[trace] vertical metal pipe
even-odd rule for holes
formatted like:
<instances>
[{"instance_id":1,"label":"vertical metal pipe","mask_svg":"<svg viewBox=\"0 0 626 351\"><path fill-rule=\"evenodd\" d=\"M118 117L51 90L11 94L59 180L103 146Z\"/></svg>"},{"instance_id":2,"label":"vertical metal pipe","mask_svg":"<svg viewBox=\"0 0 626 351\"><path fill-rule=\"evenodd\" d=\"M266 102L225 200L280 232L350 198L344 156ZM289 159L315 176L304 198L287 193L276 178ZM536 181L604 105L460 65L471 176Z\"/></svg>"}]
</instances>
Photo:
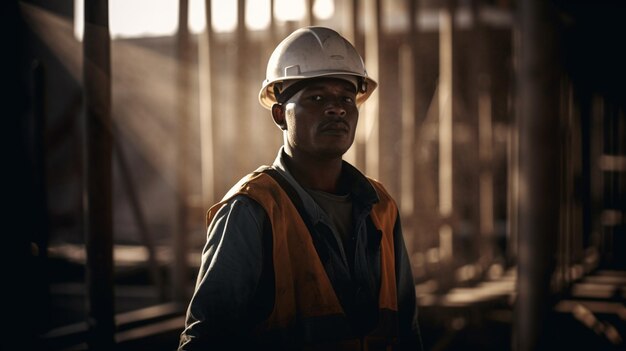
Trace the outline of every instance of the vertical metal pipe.
<instances>
[{"instance_id":1,"label":"vertical metal pipe","mask_svg":"<svg viewBox=\"0 0 626 351\"><path fill-rule=\"evenodd\" d=\"M489 41L488 34L481 17L482 0L471 0L471 10L473 21L473 29L471 34L475 43L475 50L471 58L475 76L476 88L471 99L476 99L478 147L478 196L475 202L478 209L479 236L477 238L479 243L479 260L482 265L490 265L497 252L495 246L496 242L494 236L494 210L493 159L493 138L491 81L490 66L488 60L489 54Z\"/></svg>"},{"instance_id":2,"label":"vertical metal pipe","mask_svg":"<svg viewBox=\"0 0 626 351\"><path fill-rule=\"evenodd\" d=\"M478 102L478 114L479 156L480 168L479 179L479 224L481 240L480 257L488 265L494 257L495 252L494 247L495 242L493 237L494 233L494 198L493 175L492 171L493 149L491 98L488 77L482 76L479 83Z\"/></svg>"},{"instance_id":3,"label":"vertical metal pipe","mask_svg":"<svg viewBox=\"0 0 626 351\"><path fill-rule=\"evenodd\" d=\"M416 81L413 78L414 61L410 45L404 44L400 47L400 60L399 65L400 73L399 78L402 98L401 121L401 151L400 174L400 194L399 201L402 217L403 215L403 230L407 247L413 247L413 235L414 190L415 136L414 93Z\"/></svg>"},{"instance_id":4,"label":"vertical metal pipe","mask_svg":"<svg viewBox=\"0 0 626 351\"><path fill-rule=\"evenodd\" d=\"M601 168L595 165L602 157L604 152L603 147L604 116L606 107L604 99L598 95L593 96L590 94L590 134L590 160L591 164L590 169L590 176L591 180L590 185L591 204L593 204L591 211L591 231L589 241L589 246L595 249L597 254L601 255L603 245L602 238L602 234L603 228L601 219L603 207L603 189L605 186L603 172ZM585 273L596 266L600 262L596 258L591 265L587 265Z\"/></svg>"},{"instance_id":5,"label":"vertical metal pipe","mask_svg":"<svg viewBox=\"0 0 626 351\"><path fill-rule=\"evenodd\" d=\"M200 36L198 43L199 101L200 134L201 152L202 195L202 204L204 209L208 209L215 200L215 194L214 151L212 95L212 61L213 37L211 0L205 0L205 17L206 29Z\"/></svg>"},{"instance_id":6,"label":"vertical metal pipe","mask_svg":"<svg viewBox=\"0 0 626 351\"><path fill-rule=\"evenodd\" d=\"M112 148L110 42L108 18L108 0L85 1L84 7L83 68L83 79L85 99L85 122L86 134L85 173L86 177L84 194L87 265L86 270L88 321L90 332L88 343L91 350L112 350L114 343L114 329L113 256L112 208Z\"/></svg>"},{"instance_id":7,"label":"vertical metal pipe","mask_svg":"<svg viewBox=\"0 0 626 351\"><path fill-rule=\"evenodd\" d=\"M380 174L380 139L379 116L379 97L380 88L372 94L365 105L364 131L365 155L365 168L368 175L374 178L379 178ZM368 70L368 74L380 80L379 73L380 53L379 46L381 35L381 0L366 1L365 8L365 62Z\"/></svg>"},{"instance_id":8,"label":"vertical metal pipe","mask_svg":"<svg viewBox=\"0 0 626 351\"><path fill-rule=\"evenodd\" d=\"M591 94L584 89L579 89L575 97L578 102L579 114L579 127L581 135L581 186L582 220L582 247L584 251L591 243L589 239L593 230L592 221L593 208L592 203L592 171L593 163L591 159L591 153L592 135L591 131L592 125L591 121L592 117L591 100Z\"/></svg>"},{"instance_id":9,"label":"vertical metal pipe","mask_svg":"<svg viewBox=\"0 0 626 351\"><path fill-rule=\"evenodd\" d=\"M506 255L507 263L511 265L517 264L519 237L519 209L520 205L519 196L520 191L519 152L519 135L520 103L513 104L509 109L510 116L513 116L507 134L507 228ZM518 24L511 32L512 40L512 55L518 60L521 53L521 31ZM516 94L515 98L518 98Z\"/></svg>"},{"instance_id":10,"label":"vertical metal pipe","mask_svg":"<svg viewBox=\"0 0 626 351\"><path fill-rule=\"evenodd\" d=\"M270 21L269 25L270 43L270 47L274 47L275 44L276 46L277 37L276 20L274 15L275 7L275 0L270 0Z\"/></svg>"},{"instance_id":11,"label":"vertical metal pipe","mask_svg":"<svg viewBox=\"0 0 626 351\"><path fill-rule=\"evenodd\" d=\"M516 121L513 122L507 132L507 212L507 237L506 258L508 264L513 264L517 262L518 250L519 226L519 161L519 135Z\"/></svg>"},{"instance_id":12,"label":"vertical metal pipe","mask_svg":"<svg viewBox=\"0 0 626 351\"><path fill-rule=\"evenodd\" d=\"M189 62L189 41L188 18L188 0L179 0L178 31L177 35L178 55L177 78L178 108L178 126L177 141L178 145L177 156L177 227L172 236L173 242L174 257L172 279L172 288L173 300L180 303L185 303L188 297L187 287L189 279L187 259L188 241L188 218L189 176L190 145L189 147L190 124L188 97L190 93Z\"/></svg>"},{"instance_id":13,"label":"vertical metal pipe","mask_svg":"<svg viewBox=\"0 0 626 351\"><path fill-rule=\"evenodd\" d=\"M356 0L352 0L348 1L345 1L341 3L343 7L341 12L343 20L342 21L343 25L342 32L343 36L356 47L356 34L357 30L356 25L356 17L354 13L354 9ZM343 158L348 162L354 165L357 165L357 152L359 141L359 137L357 136L354 141L352 147L345 153ZM360 123L357 127L359 131L358 134L360 135L362 129L361 125L364 123Z\"/></svg>"},{"instance_id":14,"label":"vertical metal pipe","mask_svg":"<svg viewBox=\"0 0 626 351\"><path fill-rule=\"evenodd\" d=\"M453 213L453 103L454 99L453 90L453 69L454 37L454 20L455 4L452 0L439 12L439 91L438 99L439 109L439 212L442 222L439 231L439 252L441 261L444 266L450 265L453 257L453 229L450 220ZM446 279L449 275L445 272L442 278Z\"/></svg>"},{"instance_id":15,"label":"vertical metal pipe","mask_svg":"<svg viewBox=\"0 0 626 351\"><path fill-rule=\"evenodd\" d=\"M34 119L32 141L34 151L33 160L33 168L35 188L34 190L37 197L37 204L35 226L35 241L37 248L40 257L44 258L47 252L48 238L48 221L46 179L46 139L45 135L46 125L46 91L45 87L46 83L46 71L44 66L40 61L35 61L32 66L33 80L33 115Z\"/></svg>"},{"instance_id":16,"label":"vertical metal pipe","mask_svg":"<svg viewBox=\"0 0 626 351\"><path fill-rule=\"evenodd\" d=\"M314 26L315 24L315 17L313 9L315 0L305 0L306 4L307 18L307 25L310 26Z\"/></svg>"},{"instance_id":17,"label":"vertical metal pipe","mask_svg":"<svg viewBox=\"0 0 626 351\"><path fill-rule=\"evenodd\" d=\"M519 133L519 234L518 257L518 289L514 333L514 349L520 351L541 350L545 348L550 328L549 320L552 308L550 284L555 265L554 257L559 226L559 160L561 139L559 133L559 92L560 84L558 68L556 61L557 54L556 47L558 43L553 25L555 18L549 3L541 0L530 0L519 3L520 35L520 66L518 74L520 114L518 119Z\"/></svg>"},{"instance_id":18,"label":"vertical metal pipe","mask_svg":"<svg viewBox=\"0 0 626 351\"><path fill-rule=\"evenodd\" d=\"M425 243L427 239L425 235L418 235L418 231L416 224L423 215L424 209L419 199L423 197L419 179L417 176L422 171L424 166L420 160L418 147L423 123L426 117L427 107L428 103L424 93L423 73L421 69L422 56L420 52L421 41L423 37L419 27L420 10L419 9L419 0L409 0L408 21L409 25L408 38L412 59L411 63L413 68L411 78L413 82L412 93L412 113L414 120L413 126L412 166L413 184L410 190L413 203L413 207L411 215L411 219L408 224L413 226L414 237L412 251L417 252L424 251L426 247Z\"/></svg>"},{"instance_id":19,"label":"vertical metal pipe","mask_svg":"<svg viewBox=\"0 0 626 351\"><path fill-rule=\"evenodd\" d=\"M242 172L249 167L248 164L250 156L255 155L255 149L253 146L253 134L258 137L258 133L254 133L252 129L259 121L249 111L249 99L250 85L246 83L249 76L249 49L245 19L245 0L237 0L237 16L236 39L236 72L235 93L240 100L236 105L236 115L238 118L234 120L237 137L239 141L239 150L245 152L235 152L234 155L238 161L238 172Z\"/></svg>"},{"instance_id":20,"label":"vertical metal pipe","mask_svg":"<svg viewBox=\"0 0 626 351\"><path fill-rule=\"evenodd\" d=\"M46 108L47 104L46 83L46 68L41 61L35 61L32 66L33 82L33 123L30 143L33 147L32 153L33 195L32 214L32 236L30 236L34 267L37 273L36 277L31 276L27 278L33 281L35 301L31 301L33 310L40 310L49 308L50 298L48 263L49 225L50 221L48 208L47 171L46 167L47 153L46 123L47 119ZM33 323L31 329L37 333L42 332L48 325L49 320L43 316Z\"/></svg>"},{"instance_id":21,"label":"vertical metal pipe","mask_svg":"<svg viewBox=\"0 0 626 351\"><path fill-rule=\"evenodd\" d=\"M615 260L612 265L615 269L626 269L626 258L623 253L626 246L626 150L626 103L623 99L620 106L620 101L613 101L614 107L614 117L615 129L613 130L614 136L614 151L613 166L615 179L614 202L613 212L614 230L614 246Z\"/></svg>"},{"instance_id":22,"label":"vertical metal pipe","mask_svg":"<svg viewBox=\"0 0 626 351\"><path fill-rule=\"evenodd\" d=\"M555 289L562 290L569 286L572 277L570 269L573 259L572 251L574 238L579 235L579 230L575 226L577 201L573 195L576 191L574 181L578 176L576 165L578 154L574 152L574 148L577 144L575 131L574 114L572 103L572 83L564 77L561 80L560 114L561 113L563 135L562 142L561 165L560 194L560 226L557 246L559 254L557 258L556 267L556 285L553 285Z\"/></svg>"},{"instance_id":23,"label":"vertical metal pipe","mask_svg":"<svg viewBox=\"0 0 626 351\"><path fill-rule=\"evenodd\" d=\"M348 1L341 2L342 8L341 7L342 22L342 33L344 37L354 45L356 46L356 30L357 32L356 23L356 17L354 13L355 2L357 2L353 0Z\"/></svg>"},{"instance_id":24,"label":"vertical metal pipe","mask_svg":"<svg viewBox=\"0 0 626 351\"><path fill-rule=\"evenodd\" d=\"M619 120L624 118L623 113L613 97L605 97L605 109L603 119L603 151L601 160L603 179L603 206L601 215L602 229L602 239L605 244L601 253L602 261L600 262L603 266L618 269L623 268L623 246L617 245L625 240L621 238L624 234L623 207L623 187L623 171L617 166L618 162L624 155L624 122Z\"/></svg>"},{"instance_id":25,"label":"vertical metal pipe","mask_svg":"<svg viewBox=\"0 0 626 351\"><path fill-rule=\"evenodd\" d=\"M353 41L352 42L356 49L361 53L363 52L363 39L362 41L363 34L359 30L359 17L361 5L360 0L346 0L347 8L347 15L351 17L350 22L349 22L352 28Z\"/></svg>"},{"instance_id":26,"label":"vertical metal pipe","mask_svg":"<svg viewBox=\"0 0 626 351\"><path fill-rule=\"evenodd\" d=\"M408 23L409 23L408 34L408 40L412 58L412 64L413 68L411 77L414 82L412 99L414 100L412 104L414 118L416 119L415 124L417 126L421 125L423 116L421 116L420 111L422 100L418 90L415 85L419 82L419 72L418 68L419 62L419 51L420 35L418 17L419 19L418 0L409 0ZM417 137L416 133L415 137Z\"/></svg>"},{"instance_id":27,"label":"vertical metal pipe","mask_svg":"<svg viewBox=\"0 0 626 351\"><path fill-rule=\"evenodd\" d=\"M369 23L363 19L362 20L360 15L363 4L360 0L348 0L344 3L346 10L346 15L350 17L349 21L351 28L350 32L353 35L352 42L356 49L362 57L365 57L365 35L364 31L358 30L362 27L366 27L365 23ZM357 126L356 137L350 152L347 156L349 161L353 162L356 167L360 169L366 169L366 124L365 120L367 105L367 103L360 109L361 121ZM365 63L370 75L373 76L371 70L369 69L370 65L365 58ZM360 24L359 20L363 21L363 25ZM378 77L373 78L378 79Z\"/></svg>"},{"instance_id":28,"label":"vertical metal pipe","mask_svg":"<svg viewBox=\"0 0 626 351\"><path fill-rule=\"evenodd\" d=\"M13 2L4 2L2 9L3 21L0 21L0 30L4 33L10 33L3 42L3 51L9 53L4 59L2 81L5 86L3 93L3 141L6 151L2 159L6 166L3 172L3 182L7 185L3 191L3 200L5 204L3 211L3 226L10 229L4 232L2 243L4 249L0 259L2 267L3 299L2 318L10 323L3 323L3 337L0 341L0 350L38 349L37 336L48 326L42 313L40 294L44 291L38 290L44 274L34 253L31 240L36 237L37 219L32 217L34 201L40 201L34 188L33 169L30 163L31 149L31 140L24 140L28 132L29 107L26 103L28 95L23 80L23 51L27 46L26 26L23 21L27 16L23 3ZM34 92L35 105L41 103Z\"/></svg>"},{"instance_id":29,"label":"vertical metal pipe","mask_svg":"<svg viewBox=\"0 0 626 351\"><path fill-rule=\"evenodd\" d=\"M402 117L401 140L402 144L401 151L402 157L402 161L400 165L401 173L401 191L400 202L403 214L408 217L412 217L413 209L414 205L413 200L414 162L415 146L414 134L415 122L414 108L415 102L413 98L415 89L413 84L417 83L413 79L414 62L411 49L409 45L403 45L400 49L400 60L399 65L401 74L399 78L400 82L402 101L402 107L401 111Z\"/></svg>"}]
</instances>

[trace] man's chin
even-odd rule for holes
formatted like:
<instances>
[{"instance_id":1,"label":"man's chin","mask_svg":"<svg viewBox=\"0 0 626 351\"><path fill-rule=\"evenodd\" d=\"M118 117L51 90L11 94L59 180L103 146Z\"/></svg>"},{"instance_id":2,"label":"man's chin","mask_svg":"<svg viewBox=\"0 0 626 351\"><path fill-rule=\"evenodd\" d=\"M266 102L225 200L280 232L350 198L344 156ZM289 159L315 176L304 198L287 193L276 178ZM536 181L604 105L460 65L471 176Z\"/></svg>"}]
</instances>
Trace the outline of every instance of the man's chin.
<instances>
[{"instance_id":1,"label":"man's chin","mask_svg":"<svg viewBox=\"0 0 626 351\"><path fill-rule=\"evenodd\" d=\"M349 148L341 147L343 148L332 148L326 149L320 152L320 156L326 159L333 159L342 158L344 154L348 151Z\"/></svg>"}]
</instances>

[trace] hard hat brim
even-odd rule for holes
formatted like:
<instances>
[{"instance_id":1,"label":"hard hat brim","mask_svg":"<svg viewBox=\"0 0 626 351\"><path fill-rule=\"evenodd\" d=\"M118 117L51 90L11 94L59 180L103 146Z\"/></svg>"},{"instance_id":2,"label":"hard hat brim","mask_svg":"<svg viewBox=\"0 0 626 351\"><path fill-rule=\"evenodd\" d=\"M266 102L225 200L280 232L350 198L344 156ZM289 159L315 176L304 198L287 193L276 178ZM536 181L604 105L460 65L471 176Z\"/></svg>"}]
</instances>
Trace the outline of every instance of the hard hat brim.
<instances>
[{"instance_id":1,"label":"hard hat brim","mask_svg":"<svg viewBox=\"0 0 626 351\"><path fill-rule=\"evenodd\" d=\"M378 85L376 81L368 77L364 77L358 74L351 72L340 72L334 71L332 72L319 72L312 74L286 77L278 80L270 81L265 81L259 93L258 98L260 103L264 108L269 109L277 102L274 92L274 84L286 81L297 81L305 79L309 79L344 75L345 76L353 76L365 79L365 92L357 92L357 105L360 105L367 100Z\"/></svg>"}]
</instances>

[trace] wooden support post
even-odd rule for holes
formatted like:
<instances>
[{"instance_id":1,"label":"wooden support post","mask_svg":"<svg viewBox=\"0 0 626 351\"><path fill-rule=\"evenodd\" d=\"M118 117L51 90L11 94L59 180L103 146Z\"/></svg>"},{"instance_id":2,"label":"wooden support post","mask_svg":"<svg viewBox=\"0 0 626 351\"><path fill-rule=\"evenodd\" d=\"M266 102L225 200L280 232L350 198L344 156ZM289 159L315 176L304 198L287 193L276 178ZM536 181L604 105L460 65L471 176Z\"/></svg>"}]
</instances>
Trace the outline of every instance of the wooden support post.
<instances>
[{"instance_id":1,"label":"wooden support post","mask_svg":"<svg viewBox=\"0 0 626 351\"><path fill-rule=\"evenodd\" d=\"M112 192L112 148L110 42L108 11L108 0L85 1L84 7L83 68L83 78L85 101L86 152L85 157L85 211L87 264L86 271L88 318L90 332L88 342L90 350L113 350L115 325L114 320L113 268Z\"/></svg>"},{"instance_id":2,"label":"wooden support post","mask_svg":"<svg viewBox=\"0 0 626 351\"><path fill-rule=\"evenodd\" d=\"M541 0L530 0L519 3L520 33L520 67L518 72L519 92L519 114L517 122L519 137L519 231L518 258L518 290L514 326L513 348L518 351L545 350L551 329L550 319L552 307L551 282L555 265L554 256L559 225L559 199L560 149L561 145L559 115L560 83L556 48L558 44L554 27L556 17L548 3Z\"/></svg>"}]
</instances>

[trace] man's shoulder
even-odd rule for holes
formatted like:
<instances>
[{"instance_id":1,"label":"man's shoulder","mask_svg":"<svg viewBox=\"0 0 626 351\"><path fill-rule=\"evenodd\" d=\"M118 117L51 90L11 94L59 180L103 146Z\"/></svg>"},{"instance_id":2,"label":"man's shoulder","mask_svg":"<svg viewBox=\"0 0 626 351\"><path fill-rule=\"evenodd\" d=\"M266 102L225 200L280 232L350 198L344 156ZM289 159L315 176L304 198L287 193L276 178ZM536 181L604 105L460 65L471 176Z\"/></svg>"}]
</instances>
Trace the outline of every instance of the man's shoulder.
<instances>
[{"instance_id":1,"label":"man's shoulder","mask_svg":"<svg viewBox=\"0 0 626 351\"><path fill-rule=\"evenodd\" d=\"M270 166L261 166L254 171L249 173L244 176L232 186L228 192L223 196L222 201L228 200L230 198L239 193L248 186L252 183L258 183L261 178L263 174L267 172L267 170L272 169Z\"/></svg>"},{"instance_id":2,"label":"man's shoulder","mask_svg":"<svg viewBox=\"0 0 626 351\"><path fill-rule=\"evenodd\" d=\"M386 188L382 182L374 178L367 176L365 176L368 181L372 185L379 195L380 196L381 194L390 198L391 198L390 194L389 193L386 189Z\"/></svg>"},{"instance_id":3,"label":"man's shoulder","mask_svg":"<svg viewBox=\"0 0 626 351\"><path fill-rule=\"evenodd\" d=\"M236 192L227 197L225 197L219 202L212 206L206 213L206 225L208 226L214 219L219 218L228 217L234 220L240 220L243 218L250 218L257 222L261 222L266 216L265 210L261 204L251 197L244 193L238 193Z\"/></svg>"},{"instance_id":4,"label":"man's shoulder","mask_svg":"<svg viewBox=\"0 0 626 351\"><path fill-rule=\"evenodd\" d=\"M366 176L367 179L377 193L379 205L383 205L392 209L397 209L396 201L394 199L387 190L381 181L375 179L368 176Z\"/></svg>"}]
</instances>

